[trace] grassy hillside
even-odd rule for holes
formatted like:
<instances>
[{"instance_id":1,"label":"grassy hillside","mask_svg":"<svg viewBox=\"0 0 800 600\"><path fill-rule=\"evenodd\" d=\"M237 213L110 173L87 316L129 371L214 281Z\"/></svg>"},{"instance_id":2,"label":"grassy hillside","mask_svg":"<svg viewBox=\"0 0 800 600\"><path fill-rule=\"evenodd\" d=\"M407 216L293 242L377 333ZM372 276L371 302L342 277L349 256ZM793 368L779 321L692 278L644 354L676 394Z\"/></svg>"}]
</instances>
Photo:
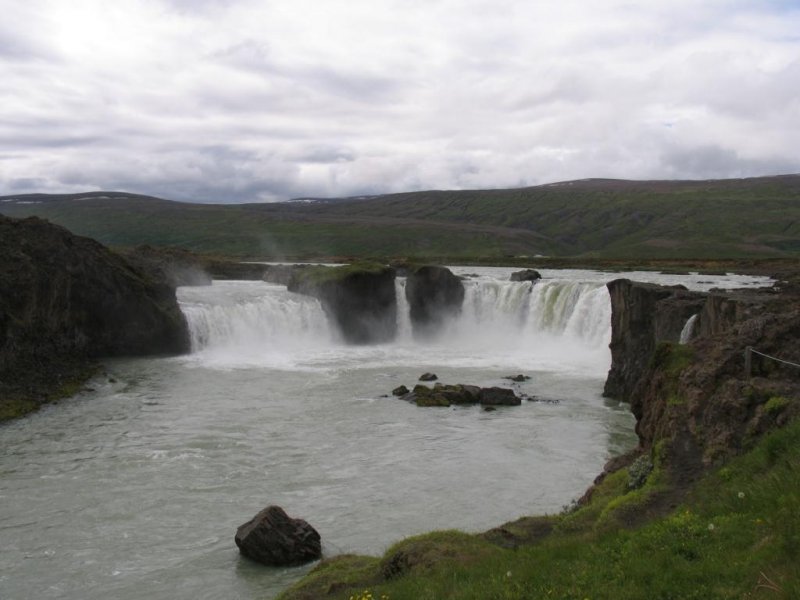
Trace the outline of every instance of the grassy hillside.
<instances>
[{"instance_id":1,"label":"grassy hillside","mask_svg":"<svg viewBox=\"0 0 800 600\"><path fill-rule=\"evenodd\" d=\"M103 193L51 196L7 196L0 199L0 212L12 216L38 215L111 245L178 245L200 252L265 257L356 256L436 256L457 258L547 255L616 258L724 258L800 256L800 175L749 179L691 182L635 182L612 180L588 180L509 190L419 192L324 202L232 205L187 204L121 193Z\"/></svg>"}]
</instances>

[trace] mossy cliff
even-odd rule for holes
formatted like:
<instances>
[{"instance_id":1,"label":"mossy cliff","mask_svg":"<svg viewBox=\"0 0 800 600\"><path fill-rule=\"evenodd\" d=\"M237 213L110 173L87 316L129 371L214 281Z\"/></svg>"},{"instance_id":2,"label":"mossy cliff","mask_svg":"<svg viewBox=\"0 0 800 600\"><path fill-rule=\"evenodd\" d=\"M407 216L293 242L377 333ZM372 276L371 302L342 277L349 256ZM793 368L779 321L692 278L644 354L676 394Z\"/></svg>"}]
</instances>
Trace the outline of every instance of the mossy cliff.
<instances>
[{"instance_id":1,"label":"mossy cliff","mask_svg":"<svg viewBox=\"0 0 800 600\"><path fill-rule=\"evenodd\" d=\"M436 532L403 540L379 558L346 555L325 560L304 579L281 596L281 600L329 598L453 599L604 598L624 599L657 598L800 598L800 591L800 431L800 369L753 354L750 374L745 369L744 351L747 347L800 364L800 292L786 285L781 291L690 293L685 290L618 281L609 284L613 307L612 366L606 391L628 400L637 419L638 449L612 460L585 495L557 515L525 517L476 536L458 532ZM686 344L677 343L685 322L692 314L698 314L694 337Z\"/></svg>"},{"instance_id":2,"label":"mossy cliff","mask_svg":"<svg viewBox=\"0 0 800 600\"><path fill-rule=\"evenodd\" d=\"M188 328L176 301L174 287L135 267L94 240L73 235L64 229L37 218L18 220L0 216L0 419L13 417L36 408L42 403L74 392L91 372L94 358L113 356L181 353L188 350Z\"/></svg>"}]
</instances>

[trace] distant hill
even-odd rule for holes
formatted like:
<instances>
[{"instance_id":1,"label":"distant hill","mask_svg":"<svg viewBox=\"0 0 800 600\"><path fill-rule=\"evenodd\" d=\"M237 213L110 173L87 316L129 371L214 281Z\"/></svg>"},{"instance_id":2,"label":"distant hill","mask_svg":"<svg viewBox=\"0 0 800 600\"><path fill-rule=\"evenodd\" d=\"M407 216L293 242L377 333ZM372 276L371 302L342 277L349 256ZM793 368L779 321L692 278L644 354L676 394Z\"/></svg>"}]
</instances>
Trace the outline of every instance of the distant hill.
<instances>
[{"instance_id":1,"label":"distant hill","mask_svg":"<svg viewBox=\"0 0 800 600\"><path fill-rule=\"evenodd\" d=\"M29 194L0 197L0 213L17 217L37 215L110 245L175 245L202 252L254 257L293 258L320 256L436 256L453 258L549 255L612 258L737 258L800 256L800 174L745 179L698 181L638 181L590 179L516 189L417 192L335 199L310 198L281 203L224 205L187 203L118 192L95 192L79 194Z\"/></svg>"}]
</instances>

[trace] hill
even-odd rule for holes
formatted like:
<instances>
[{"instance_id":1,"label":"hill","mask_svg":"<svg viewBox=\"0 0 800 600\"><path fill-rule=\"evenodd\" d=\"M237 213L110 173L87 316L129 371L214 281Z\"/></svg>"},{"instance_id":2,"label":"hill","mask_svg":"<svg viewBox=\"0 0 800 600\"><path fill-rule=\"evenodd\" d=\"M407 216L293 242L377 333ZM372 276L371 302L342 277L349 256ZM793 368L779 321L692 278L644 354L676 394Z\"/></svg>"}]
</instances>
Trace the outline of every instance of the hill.
<instances>
[{"instance_id":1,"label":"hill","mask_svg":"<svg viewBox=\"0 0 800 600\"><path fill-rule=\"evenodd\" d=\"M268 204L193 204L118 192L50 195L34 194L0 197L0 213L16 217L36 215L110 245L127 246L140 244L173 245L201 252L253 257L288 258L331 256L419 256L457 258L549 255L609 258L730 258L795 257L800 255L800 174L746 179L699 181L635 181L591 179L516 189L417 192L341 199L316 199Z\"/></svg>"}]
</instances>

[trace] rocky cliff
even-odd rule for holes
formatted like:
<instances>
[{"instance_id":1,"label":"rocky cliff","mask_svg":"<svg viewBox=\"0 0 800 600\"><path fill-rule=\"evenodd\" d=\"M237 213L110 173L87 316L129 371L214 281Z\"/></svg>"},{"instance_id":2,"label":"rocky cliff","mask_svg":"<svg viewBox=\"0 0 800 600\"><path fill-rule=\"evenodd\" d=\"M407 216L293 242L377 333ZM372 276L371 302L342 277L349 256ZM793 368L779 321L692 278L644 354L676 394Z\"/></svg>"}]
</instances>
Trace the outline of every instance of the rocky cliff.
<instances>
[{"instance_id":1,"label":"rocky cliff","mask_svg":"<svg viewBox=\"0 0 800 600\"><path fill-rule=\"evenodd\" d=\"M0 217L0 410L14 402L24 402L28 409L56 395L65 383L83 375L91 359L110 356L181 353L188 350L188 335L185 321L176 301L174 288L165 280L157 280L93 240L73 235L69 231L36 218L20 220Z\"/></svg>"},{"instance_id":2,"label":"rocky cliff","mask_svg":"<svg viewBox=\"0 0 800 600\"><path fill-rule=\"evenodd\" d=\"M667 287L658 285L635 282L625 279L617 279L607 285L611 299L612 311L612 337L610 345L612 356L612 364L605 384L604 395L628 401L635 385L641 377L658 343L663 341L678 342L683 327L692 315L699 313L705 303L706 295L688 291L682 286Z\"/></svg>"},{"instance_id":3,"label":"rocky cliff","mask_svg":"<svg viewBox=\"0 0 800 600\"><path fill-rule=\"evenodd\" d=\"M605 394L628 401L636 418L641 450L649 450L660 444L677 473L690 473L737 453L762 434L797 413L800 402L800 368L751 353L749 372L746 367L745 351L749 346L764 354L800 364L800 294L793 288L771 290L695 293L684 290L618 280L608 284L612 303L612 365L605 388ZM677 343L683 324L693 314L698 314L694 337L684 345Z\"/></svg>"}]
</instances>

